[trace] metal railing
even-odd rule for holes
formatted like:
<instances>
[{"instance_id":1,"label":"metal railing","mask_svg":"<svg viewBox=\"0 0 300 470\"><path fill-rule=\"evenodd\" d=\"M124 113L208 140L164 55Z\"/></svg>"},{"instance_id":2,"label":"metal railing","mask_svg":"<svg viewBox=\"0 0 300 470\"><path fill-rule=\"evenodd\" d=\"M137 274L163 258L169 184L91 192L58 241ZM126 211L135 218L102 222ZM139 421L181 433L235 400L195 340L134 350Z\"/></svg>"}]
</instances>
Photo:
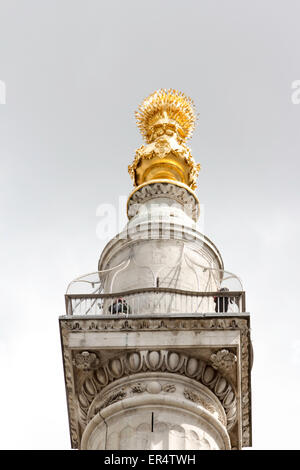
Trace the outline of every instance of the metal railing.
<instances>
[{"instance_id":1,"label":"metal railing","mask_svg":"<svg viewBox=\"0 0 300 470\"><path fill-rule=\"evenodd\" d=\"M187 291L171 288L151 288L136 289L124 292L104 294L105 293L81 294L65 294L66 308L66 312L68 316L75 315L116 315L125 316L146 314L193 313L234 313L245 312L245 291L207 292L199 292Z\"/></svg>"}]
</instances>

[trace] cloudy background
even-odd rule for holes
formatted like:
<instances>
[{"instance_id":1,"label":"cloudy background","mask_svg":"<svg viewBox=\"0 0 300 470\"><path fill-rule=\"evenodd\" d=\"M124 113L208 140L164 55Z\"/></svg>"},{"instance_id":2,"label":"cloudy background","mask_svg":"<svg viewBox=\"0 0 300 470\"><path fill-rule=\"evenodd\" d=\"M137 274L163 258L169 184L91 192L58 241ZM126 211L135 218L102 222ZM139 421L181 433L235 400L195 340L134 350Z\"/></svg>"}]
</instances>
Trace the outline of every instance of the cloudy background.
<instances>
[{"instance_id":1,"label":"cloudy background","mask_svg":"<svg viewBox=\"0 0 300 470\"><path fill-rule=\"evenodd\" d=\"M1 449L68 449L70 445L58 322L58 316L64 314L64 293L69 280L97 269L97 261L106 241L97 238L97 208L105 202L118 206L120 196L127 196L133 187L126 169L142 140L135 123L134 111L144 98L158 88L177 88L193 98L199 114L197 126L190 144L195 159L201 163L197 194L205 209L205 232L221 250L226 269L241 275L247 295L247 310L251 312L252 334L255 357L252 381L253 417L253 449L299 448L300 328L299 291L299 203L300 105L292 104L292 83L300 78L299 1L246 0L151 0L108 0L0 0L0 79L6 83L6 104L0 104L1 304L0 342L1 366Z\"/></svg>"}]
</instances>

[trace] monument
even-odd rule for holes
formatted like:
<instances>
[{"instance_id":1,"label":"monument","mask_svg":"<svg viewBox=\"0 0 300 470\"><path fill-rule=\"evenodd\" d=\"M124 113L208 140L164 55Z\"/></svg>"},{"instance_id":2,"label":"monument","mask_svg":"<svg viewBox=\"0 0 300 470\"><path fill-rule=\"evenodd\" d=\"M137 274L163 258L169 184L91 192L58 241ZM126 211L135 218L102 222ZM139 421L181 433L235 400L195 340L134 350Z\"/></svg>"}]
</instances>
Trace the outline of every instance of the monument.
<instances>
[{"instance_id":1,"label":"monument","mask_svg":"<svg viewBox=\"0 0 300 470\"><path fill-rule=\"evenodd\" d=\"M135 450L139 449L154 450L240 449L251 446L251 384L250 377L252 358L250 334L250 316L245 309L245 293L238 277L225 270L221 255L214 243L196 229L200 206L195 190L200 165L196 163L186 142L192 134L197 118L192 100L179 91L162 89L155 92L144 101L136 113L137 124L146 143L137 150L129 170L134 186L127 203L128 225L106 245L100 257L97 271L70 282L66 295L66 315L59 317L71 440L72 447L78 449Z\"/></svg>"}]
</instances>

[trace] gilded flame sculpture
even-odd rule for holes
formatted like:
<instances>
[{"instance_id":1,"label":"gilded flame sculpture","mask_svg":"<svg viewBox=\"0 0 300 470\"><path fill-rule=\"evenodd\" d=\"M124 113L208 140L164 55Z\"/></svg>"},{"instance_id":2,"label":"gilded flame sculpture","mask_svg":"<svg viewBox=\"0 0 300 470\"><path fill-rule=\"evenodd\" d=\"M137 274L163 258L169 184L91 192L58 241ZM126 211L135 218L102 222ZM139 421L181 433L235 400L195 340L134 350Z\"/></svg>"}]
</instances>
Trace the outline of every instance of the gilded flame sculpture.
<instances>
[{"instance_id":1,"label":"gilded flame sculpture","mask_svg":"<svg viewBox=\"0 0 300 470\"><path fill-rule=\"evenodd\" d=\"M196 186L196 181L200 168L200 164L196 164L189 149L184 143L192 135L195 125L196 117L195 108L192 100L181 92L173 89L160 89L145 99L136 112L137 124L147 144L137 149L133 163L127 168L133 180L134 187L151 181L168 180L185 184L193 190Z\"/></svg>"}]
</instances>

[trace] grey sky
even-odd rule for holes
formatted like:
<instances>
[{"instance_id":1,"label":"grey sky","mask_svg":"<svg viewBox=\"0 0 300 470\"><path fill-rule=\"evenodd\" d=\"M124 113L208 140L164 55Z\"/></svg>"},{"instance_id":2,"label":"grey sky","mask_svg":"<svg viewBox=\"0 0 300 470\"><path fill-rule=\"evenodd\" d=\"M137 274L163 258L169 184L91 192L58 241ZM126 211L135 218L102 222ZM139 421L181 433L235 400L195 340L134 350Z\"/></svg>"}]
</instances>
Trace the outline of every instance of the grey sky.
<instances>
[{"instance_id":1,"label":"grey sky","mask_svg":"<svg viewBox=\"0 0 300 470\"><path fill-rule=\"evenodd\" d=\"M252 334L255 357L252 382L253 416L253 445L254 449L299 448L300 326L298 299L299 231L299 203L300 105L291 104L292 82L300 79L300 5L299 1L243 0L185 0L120 1L82 0L0 0L0 79L6 83L6 104L0 104L1 264L1 319L0 346L2 369L1 401L3 405L1 448L66 449L70 446L58 323L58 315L64 314L64 293L69 280L97 269L97 261L105 243L96 237L97 207L103 203L117 204L119 195L128 195L133 187L126 169L142 139L135 124L134 111L143 99L158 88L177 88L193 98L200 117L190 144L195 160L201 163L197 194L205 209L205 232L222 252L225 268L241 276L247 296L247 309L252 315Z\"/></svg>"}]
</instances>

